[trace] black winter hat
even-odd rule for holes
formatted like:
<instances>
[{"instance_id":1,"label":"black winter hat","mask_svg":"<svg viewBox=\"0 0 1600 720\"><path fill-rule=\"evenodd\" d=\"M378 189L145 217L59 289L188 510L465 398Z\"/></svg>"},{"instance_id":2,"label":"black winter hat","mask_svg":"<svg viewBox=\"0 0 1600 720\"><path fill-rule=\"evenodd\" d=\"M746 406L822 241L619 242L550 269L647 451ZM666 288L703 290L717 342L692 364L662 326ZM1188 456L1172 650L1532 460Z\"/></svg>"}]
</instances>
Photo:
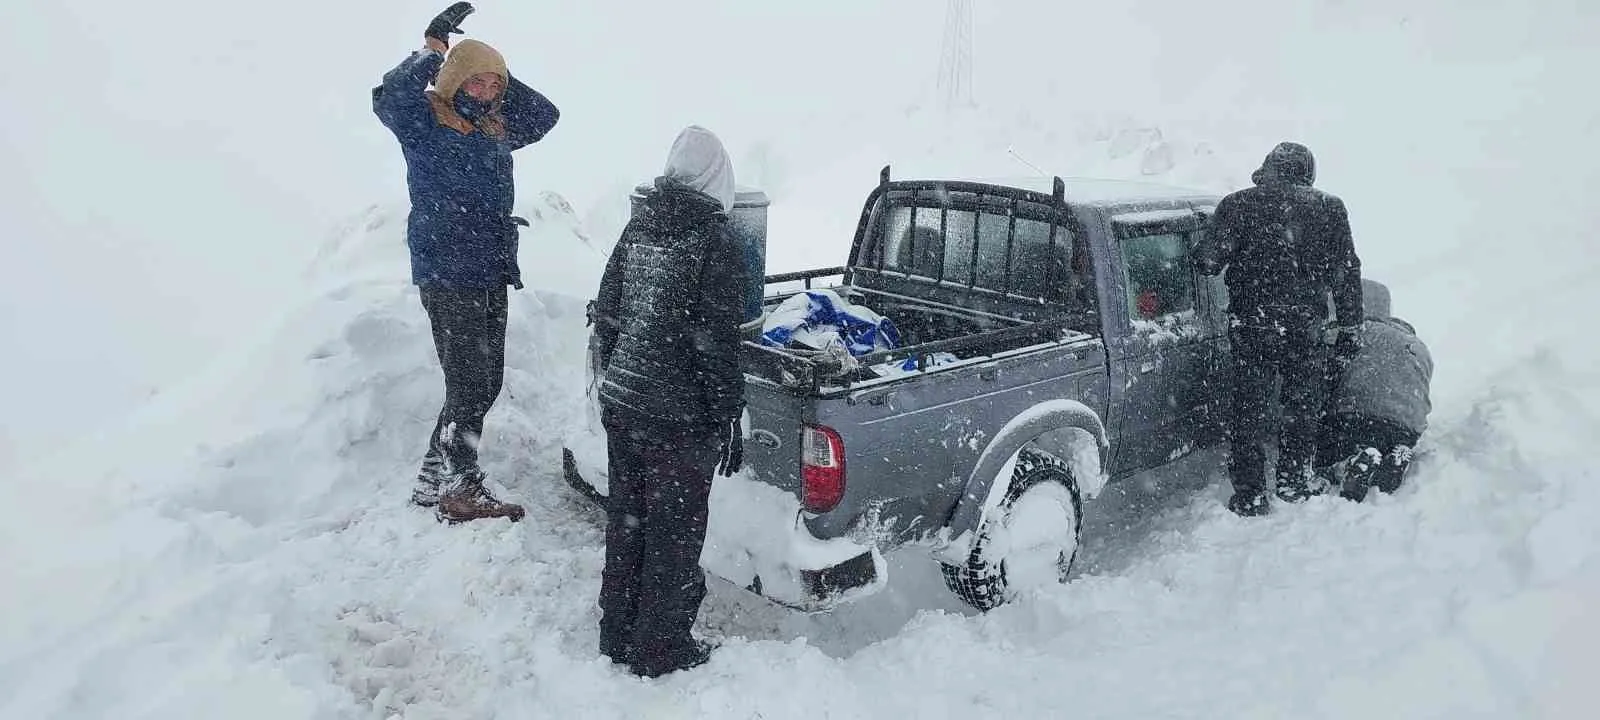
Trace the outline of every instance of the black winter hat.
<instances>
[{"instance_id":1,"label":"black winter hat","mask_svg":"<svg viewBox=\"0 0 1600 720\"><path fill-rule=\"evenodd\" d=\"M1314 184L1316 174L1314 157L1309 148L1301 144L1292 142L1281 142L1265 158L1261 167L1252 174L1252 181L1259 185L1275 181L1304 185Z\"/></svg>"}]
</instances>

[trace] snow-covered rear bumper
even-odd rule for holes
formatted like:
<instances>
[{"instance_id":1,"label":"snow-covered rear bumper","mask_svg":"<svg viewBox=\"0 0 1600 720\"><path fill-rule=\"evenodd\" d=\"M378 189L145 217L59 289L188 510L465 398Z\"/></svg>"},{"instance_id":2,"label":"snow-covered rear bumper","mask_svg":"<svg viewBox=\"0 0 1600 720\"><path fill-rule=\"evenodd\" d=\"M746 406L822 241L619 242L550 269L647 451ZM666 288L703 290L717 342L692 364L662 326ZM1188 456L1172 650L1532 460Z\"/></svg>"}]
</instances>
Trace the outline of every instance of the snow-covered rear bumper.
<instances>
[{"instance_id":1,"label":"snow-covered rear bumper","mask_svg":"<svg viewBox=\"0 0 1600 720\"><path fill-rule=\"evenodd\" d=\"M782 605L809 612L821 612L881 590L886 581L886 564L878 549L843 538L824 540L814 537L806 527L797 497L751 478L747 471L731 477L715 477L711 495L707 537L699 563L709 573ZM570 485L601 504L608 493L607 465L604 438L583 429L568 437L563 452L564 475Z\"/></svg>"}]
</instances>

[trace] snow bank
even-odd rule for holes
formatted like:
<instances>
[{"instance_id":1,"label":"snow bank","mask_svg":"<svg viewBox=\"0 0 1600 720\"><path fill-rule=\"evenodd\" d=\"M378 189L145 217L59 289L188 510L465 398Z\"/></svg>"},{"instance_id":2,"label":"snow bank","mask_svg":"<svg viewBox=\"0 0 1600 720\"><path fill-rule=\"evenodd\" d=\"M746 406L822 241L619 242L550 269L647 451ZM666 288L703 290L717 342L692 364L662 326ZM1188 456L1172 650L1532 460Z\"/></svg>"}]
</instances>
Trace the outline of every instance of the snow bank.
<instances>
[{"instance_id":1,"label":"snow bank","mask_svg":"<svg viewBox=\"0 0 1600 720\"><path fill-rule=\"evenodd\" d=\"M324 259L319 296L293 312L246 371L140 423L138 443L27 479L72 514L12 514L0 537L0 619L0 717L152 717L726 717L1045 716L1068 708L1087 717L1585 716L1597 692L1581 673L1600 634L1600 543L1590 521L1600 510L1589 443L1600 431L1600 372L1547 351L1496 377L1462 414L1437 418L1427 459L1404 490L1359 506L1324 498L1250 522L1226 513L1214 461L1107 488L1093 504L1077 579L977 618L952 604L929 561L889 557L890 587L830 616L796 616L715 582L700 627L725 645L705 669L649 683L630 678L596 656L595 601L602 558L601 517L560 482L557 430L582 423L582 305L573 297L535 290L514 295L507 393L490 418L484 458L492 478L530 511L525 522L444 527L404 503L440 391L425 326L411 289L380 268L404 264L393 213L373 210ZM740 497L773 490L749 483L718 483L713 511L754 533L794 522L794 506Z\"/></svg>"},{"instance_id":2,"label":"snow bank","mask_svg":"<svg viewBox=\"0 0 1600 720\"><path fill-rule=\"evenodd\" d=\"M1586 279L1594 276L1596 94L1584 92L1595 8L1568 0L1464 8L1438 0L1290 4L1243 0L1224 7L1159 1L1052 8L974 3L976 110L945 111L906 98L932 77L942 15L908 1L850 6L852 23L792 3L718 26L747 59L726 83L675 85L660 26L711 6L643 8L623 19L602 4L551 23L505 23L497 40L530 48L518 63L553 68L536 82L577 117L518 172L560 173L609 245L633 180L650 172L683 122L710 122L760 162L772 198L772 270L839 263L878 166L893 161L897 175L1016 175L1026 162L1063 174L1152 179L1219 190L1240 187L1273 142L1297 137L1317 150L1323 185L1347 199L1363 259L1440 357L1430 454L1404 491L1357 506L1322 499L1250 523L1227 514L1215 461L1110 486L1090 505L1078 580L977 618L953 604L930 562L891 556L892 586L830 616L798 617L716 584L701 627L726 645L705 669L656 682L634 681L595 656L594 603L602 555L597 514L561 488L555 430L582 423L581 290L595 254L549 219L551 255L525 234L522 266L538 289L514 295L507 393L489 420L485 464L510 497L529 504L528 520L444 529L403 502L440 390L420 311L403 278L402 215L382 208L360 218L307 279L313 290L269 327L246 326L263 337L47 467L20 467L43 432L17 433L0 487L19 503L0 528L0 718L947 717L1589 717L1600 698L1591 670L1600 632L1600 505L1591 448L1600 416ZM141 12L52 8L19 47L45 50L87 27L128 47L82 46L118 64L79 75L100 92L58 94L5 78L36 112L13 116L8 137L31 139L2 196L26 207L17 237L57 251L23 258L12 306L100 286L77 307L119 309L74 339L87 312L20 313L16 336L105 352L108 361L7 364L10 387L53 402L79 382L92 389L48 412L16 412L13 427L98 413L120 367L205 346L151 313L183 305L115 280L160 267L153 279L213 271L208 288L281 287L277 272L247 279L200 258L250 268L326 210L297 214L308 200L343 207L372 190L316 175L323 166L389 177L388 196L400 198L398 156L351 88L366 88L415 21L404 13L342 12L344 55L261 53L259 40L301 31L277 5L240 25L204 4L140 20L146 30L185 16L201 43L154 44L124 25ZM173 124L170 87L146 99L147 78L174 67L217 67L256 110ZM181 197L218 222L176 223L170 198ZM876 54L810 52L821 33ZM171 236L206 252L155 252L139 241ZM205 328L239 323L222 292ZM238 219L293 215L235 238ZM196 193L221 162L239 180ZM806 27L789 41L745 27ZM99 232L125 209L138 209L140 222ZM272 169L241 161L286 151ZM313 100L286 104L284 94L308 89Z\"/></svg>"},{"instance_id":3,"label":"snow bank","mask_svg":"<svg viewBox=\"0 0 1600 720\"><path fill-rule=\"evenodd\" d=\"M593 579L599 559L594 528L568 519L587 511L549 482L549 468L559 466L557 430L581 420L581 377L582 299L540 289L513 293L508 331L506 390L487 422L482 459L493 483L530 506L529 525L555 514L579 537L527 537L519 527L493 523L444 534L430 515L406 508L407 493L444 391L429 330L407 270L403 211L373 208L340 232L308 276L309 297L245 354L137 416L119 436L103 439L103 455L82 457L5 480L10 495L25 486L50 487L72 520L27 514L0 526L0 586L34 591L1 596L0 695L6 717L311 716L359 703L457 707L449 690L407 690L414 667L462 666L450 647L430 643L429 634L475 621L451 618L475 601L571 578ZM599 274L560 221L565 209L544 202L521 245L523 265L578 286ZM529 555L529 542L559 547L555 555ZM492 574L465 581L457 574L473 566ZM545 594L517 592L528 604Z\"/></svg>"}]
</instances>

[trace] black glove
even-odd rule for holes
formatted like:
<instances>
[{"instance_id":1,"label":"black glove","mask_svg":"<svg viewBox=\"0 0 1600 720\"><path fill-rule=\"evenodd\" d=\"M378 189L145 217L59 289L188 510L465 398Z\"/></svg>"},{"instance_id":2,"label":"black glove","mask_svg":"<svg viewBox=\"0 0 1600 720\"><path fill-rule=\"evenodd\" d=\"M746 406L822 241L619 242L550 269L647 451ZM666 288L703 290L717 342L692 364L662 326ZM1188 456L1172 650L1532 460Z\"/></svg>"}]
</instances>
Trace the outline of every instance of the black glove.
<instances>
[{"instance_id":1,"label":"black glove","mask_svg":"<svg viewBox=\"0 0 1600 720\"><path fill-rule=\"evenodd\" d=\"M425 32L425 36L439 40L448 46L450 42L450 33L462 34L460 23L476 9L468 2L456 2L435 17L428 26Z\"/></svg>"},{"instance_id":2,"label":"black glove","mask_svg":"<svg viewBox=\"0 0 1600 720\"><path fill-rule=\"evenodd\" d=\"M727 436L722 444L720 460L718 466L718 473L728 478L736 473L742 468L743 457L742 432L739 418L735 416L728 424Z\"/></svg>"}]
</instances>

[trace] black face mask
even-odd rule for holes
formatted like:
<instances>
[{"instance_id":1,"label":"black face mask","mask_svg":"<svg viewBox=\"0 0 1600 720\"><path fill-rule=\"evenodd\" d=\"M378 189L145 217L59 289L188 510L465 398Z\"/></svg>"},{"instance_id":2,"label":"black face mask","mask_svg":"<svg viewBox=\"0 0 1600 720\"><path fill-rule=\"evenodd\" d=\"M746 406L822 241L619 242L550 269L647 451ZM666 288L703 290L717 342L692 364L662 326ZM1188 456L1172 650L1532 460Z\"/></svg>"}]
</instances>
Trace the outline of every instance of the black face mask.
<instances>
[{"instance_id":1,"label":"black face mask","mask_svg":"<svg viewBox=\"0 0 1600 720\"><path fill-rule=\"evenodd\" d=\"M458 90L454 98L454 107L461 116L470 122L476 122L490 113L493 108L493 103L479 100L472 97L464 90Z\"/></svg>"}]
</instances>

